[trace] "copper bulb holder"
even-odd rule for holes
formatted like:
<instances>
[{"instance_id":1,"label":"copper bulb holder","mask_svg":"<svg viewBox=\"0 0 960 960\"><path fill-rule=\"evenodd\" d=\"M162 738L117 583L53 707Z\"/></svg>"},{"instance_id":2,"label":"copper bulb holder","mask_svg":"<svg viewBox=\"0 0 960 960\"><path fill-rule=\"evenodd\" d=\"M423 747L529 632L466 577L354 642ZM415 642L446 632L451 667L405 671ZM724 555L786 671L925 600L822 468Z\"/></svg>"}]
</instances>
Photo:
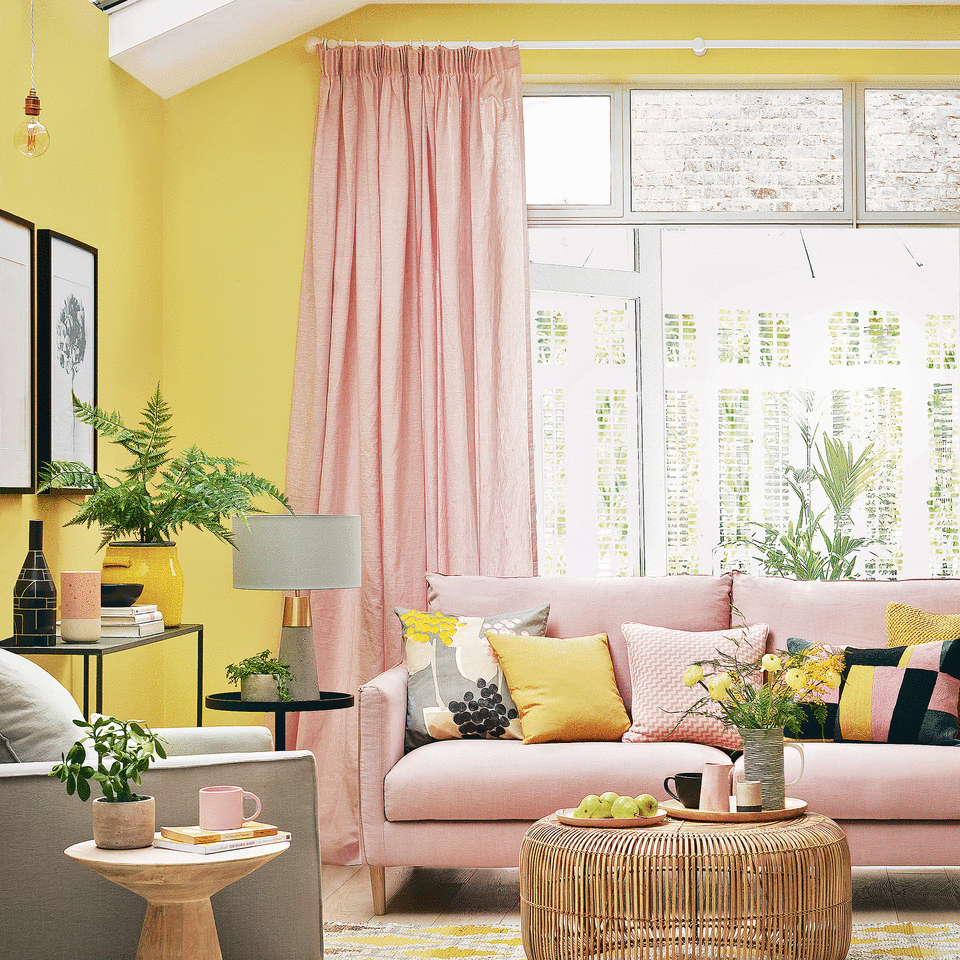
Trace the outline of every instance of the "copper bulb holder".
<instances>
[{"instance_id":1,"label":"copper bulb holder","mask_svg":"<svg viewBox=\"0 0 960 960\"><path fill-rule=\"evenodd\" d=\"M40 99L34 88L31 88L29 93L25 99L24 113L28 116L38 117L41 111L41 104Z\"/></svg>"}]
</instances>

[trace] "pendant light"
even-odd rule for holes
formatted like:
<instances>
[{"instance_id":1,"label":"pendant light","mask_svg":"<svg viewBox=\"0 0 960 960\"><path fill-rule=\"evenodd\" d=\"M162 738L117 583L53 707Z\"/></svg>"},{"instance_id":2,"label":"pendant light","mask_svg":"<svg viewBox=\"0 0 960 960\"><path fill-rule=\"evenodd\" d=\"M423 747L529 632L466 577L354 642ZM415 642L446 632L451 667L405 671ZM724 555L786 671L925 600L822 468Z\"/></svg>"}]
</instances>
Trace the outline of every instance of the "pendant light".
<instances>
[{"instance_id":1,"label":"pendant light","mask_svg":"<svg viewBox=\"0 0 960 960\"><path fill-rule=\"evenodd\" d=\"M39 97L36 92L34 75L35 57L34 12L34 0L31 0L30 9L31 53L31 88L25 100L24 112L25 116L24 121L16 129L13 139L14 145L25 157L36 157L42 155L48 148L50 141L50 135L39 119L41 109Z\"/></svg>"}]
</instances>

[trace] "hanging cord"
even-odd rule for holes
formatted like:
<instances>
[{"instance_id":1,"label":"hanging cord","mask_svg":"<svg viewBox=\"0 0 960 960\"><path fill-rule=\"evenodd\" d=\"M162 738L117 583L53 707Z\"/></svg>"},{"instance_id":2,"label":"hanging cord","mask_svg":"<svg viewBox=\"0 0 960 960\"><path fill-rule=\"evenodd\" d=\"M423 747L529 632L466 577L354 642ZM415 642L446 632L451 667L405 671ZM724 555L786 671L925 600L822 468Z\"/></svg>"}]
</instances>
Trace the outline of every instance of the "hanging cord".
<instances>
[{"instance_id":1,"label":"hanging cord","mask_svg":"<svg viewBox=\"0 0 960 960\"><path fill-rule=\"evenodd\" d=\"M36 48L35 44L34 21L34 0L31 0L30 11L31 54L31 65L30 69L31 75L31 89L35 90L35 52Z\"/></svg>"}]
</instances>

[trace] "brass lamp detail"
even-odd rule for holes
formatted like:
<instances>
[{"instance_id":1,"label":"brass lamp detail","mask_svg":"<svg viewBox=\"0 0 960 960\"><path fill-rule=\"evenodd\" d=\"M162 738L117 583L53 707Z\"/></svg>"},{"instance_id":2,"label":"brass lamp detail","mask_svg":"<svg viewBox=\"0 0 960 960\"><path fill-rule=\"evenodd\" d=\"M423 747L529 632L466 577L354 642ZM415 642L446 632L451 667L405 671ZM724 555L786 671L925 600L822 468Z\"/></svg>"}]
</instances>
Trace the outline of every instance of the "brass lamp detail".
<instances>
[{"instance_id":1,"label":"brass lamp detail","mask_svg":"<svg viewBox=\"0 0 960 960\"><path fill-rule=\"evenodd\" d=\"M312 627L312 616L309 596L302 596L298 589L295 596L288 596L284 598L282 626L287 627Z\"/></svg>"}]
</instances>

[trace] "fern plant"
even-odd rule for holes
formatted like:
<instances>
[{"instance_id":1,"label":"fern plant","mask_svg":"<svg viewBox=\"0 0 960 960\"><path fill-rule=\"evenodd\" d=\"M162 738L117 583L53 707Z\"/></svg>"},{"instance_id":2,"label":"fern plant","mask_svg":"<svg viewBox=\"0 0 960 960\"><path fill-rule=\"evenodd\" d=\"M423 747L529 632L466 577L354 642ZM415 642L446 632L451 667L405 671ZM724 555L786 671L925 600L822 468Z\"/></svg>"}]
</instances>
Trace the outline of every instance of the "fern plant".
<instances>
[{"instance_id":1,"label":"fern plant","mask_svg":"<svg viewBox=\"0 0 960 960\"><path fill-rule=\"evenodd\" d=\"M129 428L118 414L73 398L75 418L125 450L133 460L120 470L120 476L103 476L79 462L54 461L41 468L41 491L56 487L91 490L67 525L99 526L102 533L101 548L112 541L127 538L143 543L162 543L170 541L186 526L208 531L233 546L232 531L223 522L235 516L264 512L253 505L254 496L269 496L290 510L287 498L272 482L240 470L242 461L207 454L194 445L174 457L169 449L174 438L170 426L172 414L158 386L143 410L139 427Z\"/></svg>"}]
</instances>

